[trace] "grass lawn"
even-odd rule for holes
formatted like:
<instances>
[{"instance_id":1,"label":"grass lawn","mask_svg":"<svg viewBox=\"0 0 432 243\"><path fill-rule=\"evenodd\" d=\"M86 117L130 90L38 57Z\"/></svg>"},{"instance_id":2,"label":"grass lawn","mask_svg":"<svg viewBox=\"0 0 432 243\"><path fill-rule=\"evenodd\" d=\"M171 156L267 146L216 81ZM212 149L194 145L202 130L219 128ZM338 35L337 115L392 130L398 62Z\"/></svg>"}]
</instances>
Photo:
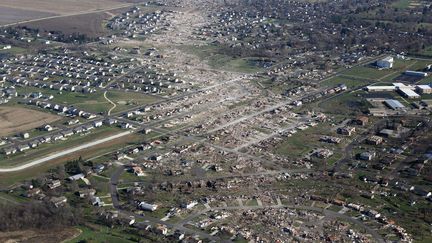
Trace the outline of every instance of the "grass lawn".
<instances>
[{"instance_id":1,"label":"grass lawn","mask_svg":"<svg viewBox=\"0 0 432 243\"><path fill-rule=\"evenodd\" d=\"M231 71L249 73L257 72L263 70L263 69L256 66L252 63L253 57L245 58L237 58L226 55L221 53L218 46L213 45L201 46L191 46L186 45L177 47L181 50L194 55L203 60L208 62L209 66L215 69L218 69Z\"/></svg>"},{"instance_id":2,"label":"grass lawn","mask_svg":"<svg viewBox=\"0 0 432 243\"><path fill-rule=\"evenodd\" d=\"M411 0L399 0L395 2L392 5L392 7L401 9L405 9L409 7L411 2L414 2Z\"/></svg>"},{"instance_id":3,"label":"grass lawn","mask_svg":"<svg viewBox=\"0 0 432 243\"><path fill-rule=\"evenodd\" d=\"M336 76L322 82L321 85L331 88L336 86L340 84L344 84L349 88L355 89L368 84L368 82L364 82L357 80L347 78L343 77Z\"/></svg>"},{"instance_id":4,"label":"grass lawn","mask_svg":"<svg viewBox=\"0 0 432 243\"><path fill-rule=\"evenodd\" d=\"M395 59L394 66L392 69L388 69L380 70L372 66L361 66L350 69L342 73L345 75L353 76L355 77L373 80L391 81L392 79L397 77L407 70L416 70L423 69L426 65L430 63L430 62L422 60L413 60L415 59L405 60Z\"/></svg>"},{"instance_id":5,"label":"grass lawn","mask_svg":"<svg viewBox=\"0 0 432 243\"><path fill-rule=\"evenodd\" d=\"M136 236L129 235L123 232L116 232L119 230L114 230L107 227L97 226L92 227L93 229L86 227L82 226L78 228L83 232L78 236L78 237L72 240L66 242L69 242L67 243L83 242L87 242L89 243L93 242L95 243L106 242L127 243L134 242L136 241L129 240L126 238L134 237Z\"/></svg>"},{"instance_id":6,"label":"grass lawn","mask_svg":"<svg viewBox=\"0 0 432 243\"><path fill-rule=\"evenodd\" d=\"M40 92L45 95L53 95L54 99L49 102L65 105L77 107L89 112L98 113L103 113L112 108L112 104L105 99L102 91L90 94L63 91L61 92L48 89L41 89L34 87L19 87L17 90L19 94L28 94L34 92ZM134 92L112 91L111 90L106 93L108 98L117 104L117 106L114 112L118 112L136 105L142 105L154 102L159 99L155 96Z\"/></svg>"}]
</instances>

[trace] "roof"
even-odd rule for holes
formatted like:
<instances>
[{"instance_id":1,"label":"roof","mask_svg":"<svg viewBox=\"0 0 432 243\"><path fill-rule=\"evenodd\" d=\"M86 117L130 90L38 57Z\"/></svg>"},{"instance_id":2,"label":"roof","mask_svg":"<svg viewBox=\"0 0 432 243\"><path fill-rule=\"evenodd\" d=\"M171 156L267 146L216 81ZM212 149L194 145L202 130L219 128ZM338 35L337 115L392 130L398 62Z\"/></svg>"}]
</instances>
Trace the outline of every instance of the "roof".
<instances>
[{"instance_id":1,"label":"roof","mask_svg":"<svg viewBox=\"0 0 432 243\"><path fill-rule=\"evenodd\" d=\"M405 106L397 100L389 99L384 101L388 106L389 106L394 109L405 108Z\"/></svg>"},{"instance_id":2,"label":"roof","mask_svg":"<svg viewBox=\"0 0 432 243\"><path fill-rule=\"evenodd\" d=\"M417 85L417 88L422 89L432 89L432 87L429 85Z\"/></svg>"},{"instance_id":3,"label":"roof","mask_svg":"<svg viewBox=\"0 0 432 243\"><path fill-rule=\"evenodd\" d=\"M367 86L366 88L369 90L394 90L397 88L394 86Z\"/></svg>"},{"instance_id":4,"label":"roof","mask_svg":"<svg viewBox=\"0 0 432 243\"><path fill-rule=\"evenodd\" d=\"M406 95L410 97L419 97L421 96L412 90L408 88L399 88L400 91Z\"/></svg>"},{"instance_id":5,"label":"roof","mask_svg":"<svg viewBox=\"0 0 432 243\"><path fill-rule=\"evenodd\" d=\"M393 57L389 56L387 57L382 59L381 61L393 62L394 61Z\"/></svg>"}]
</instances>

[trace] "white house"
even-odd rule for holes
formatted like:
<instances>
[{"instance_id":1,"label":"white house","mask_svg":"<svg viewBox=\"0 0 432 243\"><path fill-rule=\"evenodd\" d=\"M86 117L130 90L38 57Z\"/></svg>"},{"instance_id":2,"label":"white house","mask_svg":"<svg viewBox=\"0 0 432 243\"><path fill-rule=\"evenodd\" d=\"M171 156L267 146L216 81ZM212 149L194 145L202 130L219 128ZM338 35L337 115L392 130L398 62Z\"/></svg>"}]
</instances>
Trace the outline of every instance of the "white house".
<instances>
[{"instance_id":1,"label":"white house","mask_svg":"<svg viewBox=\"0 0 432 243\"><path fill-rule=\"evenodd\" d=\"M394 58L390 56L388 57L387 57L383 59L377 61L377 63L376 63L379 68L383 68L390 69L393 67L394 59Z\"/></svg>"}]
</instances>

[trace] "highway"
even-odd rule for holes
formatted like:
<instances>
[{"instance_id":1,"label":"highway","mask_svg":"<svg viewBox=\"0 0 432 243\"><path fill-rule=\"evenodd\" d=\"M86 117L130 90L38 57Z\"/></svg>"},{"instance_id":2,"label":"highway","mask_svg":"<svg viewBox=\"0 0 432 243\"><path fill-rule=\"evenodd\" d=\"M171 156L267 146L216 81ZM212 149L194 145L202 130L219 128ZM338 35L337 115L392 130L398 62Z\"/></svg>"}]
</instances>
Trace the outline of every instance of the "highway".
<instances>
[{"instance_id":1,"label":"highway","mask_svg":"<svg viewBox=\"0 0 432 243\"><path fill-rule=\"evenodd\" d=\"M7 173L20 171L29 168L46 162L63 156L77 152L81 150L85 149L101 144L120 138L131 134L133 132L131 131L126 131L128 132L123 132L118 134L91 142L72 148L63 151L57 152L53 154L43 158L37 159L28 163L21 165L9 168L0 168L0 173Z\"/></svg>"}]
</instances>

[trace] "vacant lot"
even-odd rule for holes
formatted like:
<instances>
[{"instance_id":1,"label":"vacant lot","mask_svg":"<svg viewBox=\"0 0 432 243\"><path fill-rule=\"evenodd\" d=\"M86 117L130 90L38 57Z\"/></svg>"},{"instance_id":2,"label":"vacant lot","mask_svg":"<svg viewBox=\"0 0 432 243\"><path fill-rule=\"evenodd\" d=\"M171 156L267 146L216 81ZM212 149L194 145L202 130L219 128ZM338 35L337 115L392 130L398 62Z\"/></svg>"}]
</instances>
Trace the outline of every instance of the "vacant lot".
<instances>
[{"instance_id":1,"label":"vacant lot","mask_svg":"<svg viewBox=\"0 0 432 243\"><path fill-rule=\"evenodd\" d=\"M0 136L4 136L28 130L35 128L44 124L53 122L62 118L51 114L50 114L28 109L17 107L0 107Z\"/></svg>"}]
</instances>

